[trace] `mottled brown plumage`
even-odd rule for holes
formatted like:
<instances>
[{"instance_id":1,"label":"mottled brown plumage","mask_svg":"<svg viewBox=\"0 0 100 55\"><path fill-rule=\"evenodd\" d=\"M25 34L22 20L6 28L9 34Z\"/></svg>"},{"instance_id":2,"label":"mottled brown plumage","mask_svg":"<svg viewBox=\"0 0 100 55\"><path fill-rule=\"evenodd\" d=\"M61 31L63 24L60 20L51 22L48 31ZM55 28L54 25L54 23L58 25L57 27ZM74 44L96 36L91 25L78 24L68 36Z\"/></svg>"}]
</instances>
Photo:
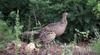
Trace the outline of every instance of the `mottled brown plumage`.
<instances>
[{"instance_id":1,"label":"mottled brown plumage","mask_svg":"<svg viewBox=\"0 0 100 55\"><path fill-rule=\"evenodd\" d=\"M66 20L68 13L66 11L64 14L63 12L62 19L60 21L53 23L51 23L46 26L41 30L39 34L39 38L44 42L47 43L45 42L50 42L54 39L56 38L54 37L55 35L58 36L62 35L64 32L66 28L67 24L67 18ZM52 33L52 35L49 34Z\"/></svg>"},{"instance_id":2,"label":"mottled brown plumage","mask_svg":"<svg viewBox=\"0 0 100 55\"><path fill-rule=\"evenodd\" d=\"M42 40L44 44L48 44L49 43L53 40L55 39L56 35L54 32L45 32L47 31L43 32L43 35L41 35L40 40Z\"/></svg>"}]
</instances>

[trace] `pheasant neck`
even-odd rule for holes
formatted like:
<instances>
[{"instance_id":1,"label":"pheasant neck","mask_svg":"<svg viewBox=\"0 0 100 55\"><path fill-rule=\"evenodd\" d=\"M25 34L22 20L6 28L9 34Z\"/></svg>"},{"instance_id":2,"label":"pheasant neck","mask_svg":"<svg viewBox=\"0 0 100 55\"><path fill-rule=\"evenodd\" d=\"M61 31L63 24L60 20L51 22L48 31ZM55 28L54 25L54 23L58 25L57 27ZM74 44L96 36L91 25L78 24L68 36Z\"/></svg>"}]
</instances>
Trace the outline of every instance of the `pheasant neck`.
<instances>
[{"instance_id":1,"label":"pheasant neck","mask_svg":"<svg viewBox=\"0 0 100 55\"><path fill-rule=\"evenodd\" d=\"M61 22L66 23L67 21L66 17L68 16L63 16Z\"/></svg>"}]
</instances>

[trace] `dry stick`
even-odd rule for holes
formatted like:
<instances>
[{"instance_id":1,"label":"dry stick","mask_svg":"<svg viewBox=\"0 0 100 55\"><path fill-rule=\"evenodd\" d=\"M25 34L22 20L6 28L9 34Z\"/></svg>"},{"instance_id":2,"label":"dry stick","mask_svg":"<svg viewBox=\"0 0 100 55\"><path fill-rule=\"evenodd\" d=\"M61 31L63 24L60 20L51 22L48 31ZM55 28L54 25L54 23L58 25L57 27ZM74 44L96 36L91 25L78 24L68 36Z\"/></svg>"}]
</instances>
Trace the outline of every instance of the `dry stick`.
<instances>
[{"instance_id":1,"label":"dry stick","mask_svg":"<svg viewBox=\"0 0 100 55\"><path fill-rule=\"evenodd\" d=\"M37 27L37 19L34 7L33 9L34 10L33 13L35 19L36 25Z\"/></svg>"}]
</instances>

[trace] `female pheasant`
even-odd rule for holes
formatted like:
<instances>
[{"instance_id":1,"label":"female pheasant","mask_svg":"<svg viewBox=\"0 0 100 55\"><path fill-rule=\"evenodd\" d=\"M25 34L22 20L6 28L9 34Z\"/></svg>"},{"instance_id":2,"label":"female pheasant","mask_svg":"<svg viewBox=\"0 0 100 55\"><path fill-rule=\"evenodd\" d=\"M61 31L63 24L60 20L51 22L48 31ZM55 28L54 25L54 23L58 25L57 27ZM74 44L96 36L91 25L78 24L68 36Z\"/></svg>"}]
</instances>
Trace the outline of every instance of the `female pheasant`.
<instances>
[{"instance_id":1,"label":"female pheasant","mask_svg":"<svg viewBox=\"0 0 100 55\"><path fill-rule=\"evenodd\" d=\"M39 37L41 40L41 42L42 40L45 44L46 42L49 43L53 40L54 40L56 36L59 36L63 34L66 28L67 24L67 19L66 19L68 15L68 13L66 12L64 13L63 14L61 20L57 22L48 24L48 25L43 28L39 33Z\"/></svg>"}]
</instances>

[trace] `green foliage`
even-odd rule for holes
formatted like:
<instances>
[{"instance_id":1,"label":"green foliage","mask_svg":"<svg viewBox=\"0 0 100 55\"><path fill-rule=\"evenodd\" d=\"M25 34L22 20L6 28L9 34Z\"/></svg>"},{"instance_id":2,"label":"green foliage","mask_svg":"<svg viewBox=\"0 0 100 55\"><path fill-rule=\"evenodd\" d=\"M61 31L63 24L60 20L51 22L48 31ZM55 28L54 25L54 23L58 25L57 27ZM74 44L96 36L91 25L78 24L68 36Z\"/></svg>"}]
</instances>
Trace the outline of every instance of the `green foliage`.
<instances>
[{"instance_id":1,"label":"green foliage","mask_svg":"<svg viewBox=\"0 0 100 55\"><path fill-rule=\"evenodd\" d=\"M83 32L86 31L90 30L88 31L90 31L90 35L91 33L93 37L94 36L93 34L94 32L92 26L96 26L94 25L99 24L100 18L99 19L100 15L100 12L99 14L100 9L98 8L100 8L99 3L100 5L100 2L96 0L0 0L0 8L1 6L0 10L3 16L1 19L5 21L6 21L7 25L8 25L14 28L14 26L16 27L15 30L17 31L16 29L23 31L32 30L34 30L36 26L37 27L43 26L45 25L52 22L56 22L56 21L60 20L61 16L61 13L63 13L63 11L67 11L69 14L68 21L68 25L65 33L64 34L63 36L62 34L61 40L64 40L66 42L72 41L74 37L75 31L75 29L78 29ZM17 22L15 18L15 13L13 12L17 12L15 11L19 10L19 18L20 18L18 22L20 22L21 26L22 24L24 28L21 30L20 28L16 28L20 26L19 24L16 24ZM17 33L19 33L18 31Z\"/></svg>"},{"instance_id":2,"label":"green foliage","mask_svg":"<svg viewBox=\"0 0 100 55\"><path fill-rule=\"evenodd\" d=\"M74 38L75 40L74 41L78 43L82 41L83 41L83 42L87 40L90 41L89 38L91 37L89 36L90 32L88 31L82 32L77 29L75 29L76 33L74 34Z\"/></svg>"},{"instance_id":3,"label":"green foliage","mask_svg":"<svg viewBox=\"0 0 100 55\"><path fill-rule=\"evenodd\" d=\"M92 50L98 53L100 53L100 39L98 39L95 43L94 42L92 47L90 48L94 49Z\"/></svg>"},{"instance_id":4,"label":"green foliage","mask_svg":"<svg viewBox=\"0 0 100 55\"><path fill-rule=\"evenodd\" d=\"M98 17L96 19L100 20L100 1L99 1L95 4L97 5L93 7L94 14Z\"/></svg>"},{"instance_id":5,"label":"green foliage","mask_svg":"<svg viewBox=\"0 0 100 55\"><path fill-rule=\"evenodd\" d=\"M20 19L19 16L19 10L17 10L16 19L15 26L14 27L16 40L19 41L21 41L19 39L19 35L21 35L21 31L23 26L20 24L19 19Z\"/></svg>"},{"instance_id":6,"label":"green foliage","mask_svg":"<svg viewBox=\"0 0 100 55\"><path fill-rule=\"evenodd\" d=\"M20 41L19 36L20 36L22 32L21 32L23 27L24 26L20 24L19 19L20 21L19 14L19 10L17 10L16 19L14 28L16 40L16 43L19 43Z\"/></svg>"},{"instance_id":7,"label":"green foliage","mask_svg":"<svg viewBox=\"0 0 100 55\"><path fill-rule=\"evenodd\" d=\"M3 48L6 43L11 41L15 39L14 34L11 27L8 27L8 26L5 21L0 20L0 49Z\"/></svg>"},{"instance_id":8,"label":"green foliage","mask_svg":"<svg viewBox=\"0 0 100 55\"><path fill-rule=\"evenodd\" d=\"M93 27L94 32L95 30L95 34L97 38L97 39L94 40L91 47L93 50L94 51L98 53L100 53L100 33L98 28L97 27Z\"/></svg>"},{"instance_id":9,"label":"green foliage","mask_svg":"<svg viewBox=\"0 0 100 55\"><path fill-rule=\"evenodd\" d=\"M19 18L20 20L19 16L19 12L18 10L17 15L15 12L11 12L11 16L14 17L16 16L16 21L15 22L16 26L15 24L14 29L10 26L10 28L5 21L0 20L0 48L3 48L6 43L11 41L16 40L18 41L19 40L19 36L21 33L22 27L24 26L20 25ZM14 31L13 32L13 30L14 30Z\"/></svg>"}]
</instances>

